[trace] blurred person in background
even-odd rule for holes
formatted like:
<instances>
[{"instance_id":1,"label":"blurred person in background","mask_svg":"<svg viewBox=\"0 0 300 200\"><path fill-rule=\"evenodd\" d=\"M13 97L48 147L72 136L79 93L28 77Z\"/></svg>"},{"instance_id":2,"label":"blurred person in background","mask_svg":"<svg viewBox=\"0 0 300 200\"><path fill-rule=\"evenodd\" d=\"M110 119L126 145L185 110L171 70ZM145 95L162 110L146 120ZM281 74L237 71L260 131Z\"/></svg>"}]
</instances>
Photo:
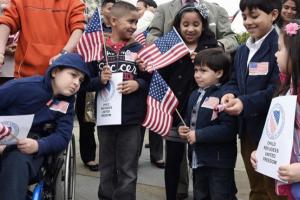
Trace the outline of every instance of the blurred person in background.
<instances>
[{"instance_id":1,"label":"blurred person in background","mask_svg":"<svg viewBox=\"0 0 300 200\"><path fill-rule=\"evenodd\" d=\"M154 17L154 13L157 7L157 5L155 1L153 0L138 0L137 3L136 8L137 6L139 16L139 20L138 20L136 33L139 33L144 31L148 28Z\"/></svg>"},{"instance_id":2,"label":"blurred person in background","mask_svg":"<svg viewBox=\"0 0 300 200\"><path fill-rule=\"evenodd\" d=\"M13 79L14 75L13 71L14 67L14 53L16 49L18 36L18 33L9 36L7 44L6 43L5 56L4 64L0 69L0 84L2 84L9 80ZM3 9L7 7L10 2L10 0L1 0L0 3L0 15L2 15L3 11Z\"/></svg>"},{"instance_id":3,"label":"blurred person in background","mask_svg":"<svg viewBox=\"0 0 300 200\"><path fill-rule=\"evenodd\" d=\"M293 20L297 18L299 18L300 10L299 4L299 0L281 0L282 6L280 14L279 22L278 20L277 25L279 29L280 29ZM279 33L279 30L278 31Z\"/></svg>"}]
</instances>

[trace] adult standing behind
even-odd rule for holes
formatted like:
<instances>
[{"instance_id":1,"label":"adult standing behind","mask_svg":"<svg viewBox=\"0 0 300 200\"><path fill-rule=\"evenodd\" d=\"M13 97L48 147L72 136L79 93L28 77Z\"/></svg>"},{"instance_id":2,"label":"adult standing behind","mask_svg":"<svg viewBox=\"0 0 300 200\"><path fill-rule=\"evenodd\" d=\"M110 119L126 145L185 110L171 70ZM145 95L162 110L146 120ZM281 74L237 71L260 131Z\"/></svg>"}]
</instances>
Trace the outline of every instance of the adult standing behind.
<instances>
[{"instance_id":1,"label":"adult standing behind","mask_svg":"<svg viewBox=\"0 0 300 200\"><path fill-rule=\"evenodd\" d=\"M61 55L67 52L72 52L75 48L82 34L84 27L84 4L79 0L42 0L38 1L30 0L25 1L21 0L12 0L7 8L4 9L4 13L0 18L0 68L4 61L4 57L5 47L9 34L13 34L20 30L20 35L15 55L15 67L14 76L17 78L30 76L38 74L43 75L48 67L50 63Z\"/></svg>"},{"instance_id":2,"label":"adult standing behind","mask_svg":"<svg viewBox=\"0 0 300 200\"><path fill-rule=\"evenodd\" d=\"M219 43L224 48L226 52L231 52L235 51L238 46L235 33L232 31L230 22L228 16L228 14L224 8L216 4L207 2L203 0L171 0L173 1L160 5L157 9L155 15L149 28L150 33L148 34L147 41L151 43L159 37L163 36L163 35L171 30L174 18L177 13L181 8L183 6L190 2L195 3L204 3L209 11L208 21L210 30L214 32Z\"/></svg>"},{"instance_id":3,"label":"adult standing behind","mask_svg":"<svg viewBox=\"0 0 300 200\"><path fill-rule=\"evenodd\" d=\"M138 20L136 33L139 33L144 31L148 28L154 17L155 9L156 11L157 6L156 2L153 0L138 0L137 3L136 8L137 6L139 16L139 20Z\"/></svg>"},{"instance_id":4,"label":"adult standing behind","mask_svg":"<svg viewBox=\"0 0 300 200\"><path fill-rule=\"evenodd\" d=\"M144 31L147 30L154 16L154 13L157 7L157 5L155 1L151 0L138 0L136 6L138 11L139 17L139 19L137 25L137 29L134 33L139 33ZM163 169L165 165L163 157L163 140L161 136L149 130L149 144L146 144L145 147L150 148L150 160L152 164L159 168ZM145 128L141 126L141 138L140 153L141 155L143 145L145 132Z\"/></svg>"},{"instance_id":5,"label":"adult standing behind","mask_svg":"<svg viewBox=\"0 0 300 200\"><path fill-rule=\"evenodd\" d=\"M79 137L80 155L83 162L86 167L91 171L99 171L99 166L95 160L96 156L96 143L94 134L95 130L95 123L85 119L86 111L86 102L94 96L88 96L85 90L80 90L77 95L76 104L76 111L77 117L79 124ZM106 36L107 35L111 34L111 28L108 21L109 21L110 11L116 0L102 0L101 5L101 12L102 26ZM86 9L85 14L88 22L92 15L97 7L100 6L100 0L88 0L84 3L86 4Z\"/></svg>"},{"instance_id":6,"label":"adult standing behind","mask_svg":"<svg viewBox=\"0 0 300 200\"><path fill-rule=\"evenodd\" d=\"M14 55L16 48L17 44L16 42L18 35L18 33L14 34L16 35L10 35L8 41L6 45L5 54L6 55L5 59L5 63L1 69L0 67L0 85L4 83L9 80L13 79L13 77L14 71L12 66L14 65ZM11 0L4 0L0 1L0 15L2 15L3 11L3 9L7 7L9 5L10 1Z\"/></svg>"}]
</instances>

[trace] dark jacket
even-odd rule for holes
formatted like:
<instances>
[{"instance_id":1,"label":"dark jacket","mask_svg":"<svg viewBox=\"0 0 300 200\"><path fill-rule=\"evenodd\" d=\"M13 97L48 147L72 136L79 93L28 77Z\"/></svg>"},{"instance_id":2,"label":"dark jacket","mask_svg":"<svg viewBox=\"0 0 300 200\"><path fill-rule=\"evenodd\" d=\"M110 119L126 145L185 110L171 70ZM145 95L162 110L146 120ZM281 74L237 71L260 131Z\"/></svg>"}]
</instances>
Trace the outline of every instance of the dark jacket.
<instances>
[{"instance_id":1,"label":"dark jacket","mask_svg":"<svg viewBox=\"0 0 300 200\"><path fill-rule=\"evenodd\" d=\"M197 87L196 83L194 79L194 64L193 64L189 54L188 54L182 58L169 66L159 70L159 72L176 96L179 101L177 108L182 117L184 118L188 99L193 90L195 90ZM213 38L201 38L198 43L198 45L195 51L198 52L204 49L218 47L217 40ZM177 127L181 120L175 112L173 115L174 119L173 120L173 127Z\"/></svg>"},{"instance_id":2,"label":"dark jacket","mask_svg":"<svg viewBox=\"0 0 300 200\"><path fill-rule=\"evenodd\" d=\"M278 35L274 28L265 39L260 48L251 59L250 62L268 62L268 73L265 75L250 76L248 70L247 61L249 53L249 49L246 45L242 45L238 50L235 55L232 78L224 87L224 94L229 93L233 93L242 101L244 109L243 110L239 117L239 134L242 139L245 132L252 135L253 141L258 143L260 139L270 104L275 90L279 81L279 69L276 62L275 54L278 49Z\"/></svg>"},{"instance_id":3,"label":"dark jacket","mask_svg":"<svg viewBox=\"0 0 300 200\"><path fill-rule=\"evenodd\" d=\"M66 148L71 138L73 127L74 103L75 99L74 95L69 97L63 96L58 96L54 97L51 84L51 71L59 66L62 66L74 68L86 74L86 78L89 78L89 73L84 62L79 55L70 53L60 56L49 68L45 76L38 76L13 80L10 81L0 87L0 94L1 98L0 103L0 114L1 116L34 114L33 124L30 130L32 132L38 133L41 137L38 141L39 148L37 154L42 155L60 152ZM66 114L59 111L55 111L50 109L52 102L49 106L50 101L58 103L62 101L69 103ZM45 130L45 124L50 124L54 126L54 128L51 132ZM74 60L74 54L76 58Z\"/></svg>"},{"instance_id":4,"label":"dark jacket","mask_svg":"<svg viewBox=\"0 0 300 200\"><path fill-rule=\"evenodd\" d=\"M147 93L151 76L148 73L140 71L135 61L125 60L125 53L131 52L136 53L143 48L141 44L137 42L132 42L127 45L121 49L119 53L114 52L113 49L108 46L106 47L107 51L106 52L107 54L108 64L113 74L114 73L119 72L123 72L123 80L136 80L139 85L139 89L131 94L125 95L122 96L122 125L130 125L141 124L145 116L146 100ZM104 59L100 61L95 61L88 64L90 70L93 78L92 78L89 90L93 90L97 91L101 90L105 86L102 84L100 84L100 80L99 75L102 71L103 67L106 63Z\"/></svg>"},{"instance_id":5,"label":"dark jacket","mask_svg":"<svg viewBox=\"0 0 300 200\"><path fill-rule=\"evenodd\" d=\"M234 168L235 166L237 152L236 141L236 117L230 116L224 112L218 113L218 117L216 119L212 118L213 113L213 109L208 108L203 106L203 102L211 97L220 99L219 100L218 104L222 95L222 91L217 86L213 86L205 90L205 94L200 103L197 116L195 132L196 136L196 143L192 145L189 145L189 158L191 162L191 156L192 150L195 150L197 157L198 162L206 166L221 168ZM190 127L191 112L192 114L193 107L196 103L200 94L197 89L191 95L189 99L187 108L186 125ZM215 105L211 105L214 107Z\"/></svg>"}]
</instances>

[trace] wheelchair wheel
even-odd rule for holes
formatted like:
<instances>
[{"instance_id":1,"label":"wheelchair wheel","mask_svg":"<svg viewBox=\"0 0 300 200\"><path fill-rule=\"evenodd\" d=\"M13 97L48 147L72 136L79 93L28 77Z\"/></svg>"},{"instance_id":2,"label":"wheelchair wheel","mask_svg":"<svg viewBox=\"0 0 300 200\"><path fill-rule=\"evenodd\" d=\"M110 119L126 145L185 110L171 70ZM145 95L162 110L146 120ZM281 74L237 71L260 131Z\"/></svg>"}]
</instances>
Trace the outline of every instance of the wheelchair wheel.
<instances>
[{"instance_id":1,"label":"wheelchair wheel","mask_svg":"<svg viewBox=\"0 0 300 200\"><path fill-rule=\"evenodd\" d=\"M64 157L65 161L59 173L58 177L56 181L55 198L53 199L58 200L74 200L75 198L75 193L76 173L76 160L75 137L73 136L72 135L72 139L69 144L66 151L64 152L62 156Z\"/></svg>"}]
</instances>

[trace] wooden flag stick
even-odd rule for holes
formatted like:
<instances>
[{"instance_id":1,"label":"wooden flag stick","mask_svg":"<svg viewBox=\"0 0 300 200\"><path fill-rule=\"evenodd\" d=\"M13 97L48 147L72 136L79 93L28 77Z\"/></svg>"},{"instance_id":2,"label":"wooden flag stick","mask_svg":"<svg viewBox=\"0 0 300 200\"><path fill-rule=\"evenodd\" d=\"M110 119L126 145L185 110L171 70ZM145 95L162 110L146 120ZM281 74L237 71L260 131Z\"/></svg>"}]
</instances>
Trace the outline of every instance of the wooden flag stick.
<instances>
[{"instance_id":1,"label":"wooden flag stick","mask_svg":"<svg viewBox=\"0 0 300 200\"><path fill-rule=\"evenodd\" d=\"M185 126L187 126L182 117L176 107L176 112L180 119L184 125Z\"/></svg>"}]
</instances>

